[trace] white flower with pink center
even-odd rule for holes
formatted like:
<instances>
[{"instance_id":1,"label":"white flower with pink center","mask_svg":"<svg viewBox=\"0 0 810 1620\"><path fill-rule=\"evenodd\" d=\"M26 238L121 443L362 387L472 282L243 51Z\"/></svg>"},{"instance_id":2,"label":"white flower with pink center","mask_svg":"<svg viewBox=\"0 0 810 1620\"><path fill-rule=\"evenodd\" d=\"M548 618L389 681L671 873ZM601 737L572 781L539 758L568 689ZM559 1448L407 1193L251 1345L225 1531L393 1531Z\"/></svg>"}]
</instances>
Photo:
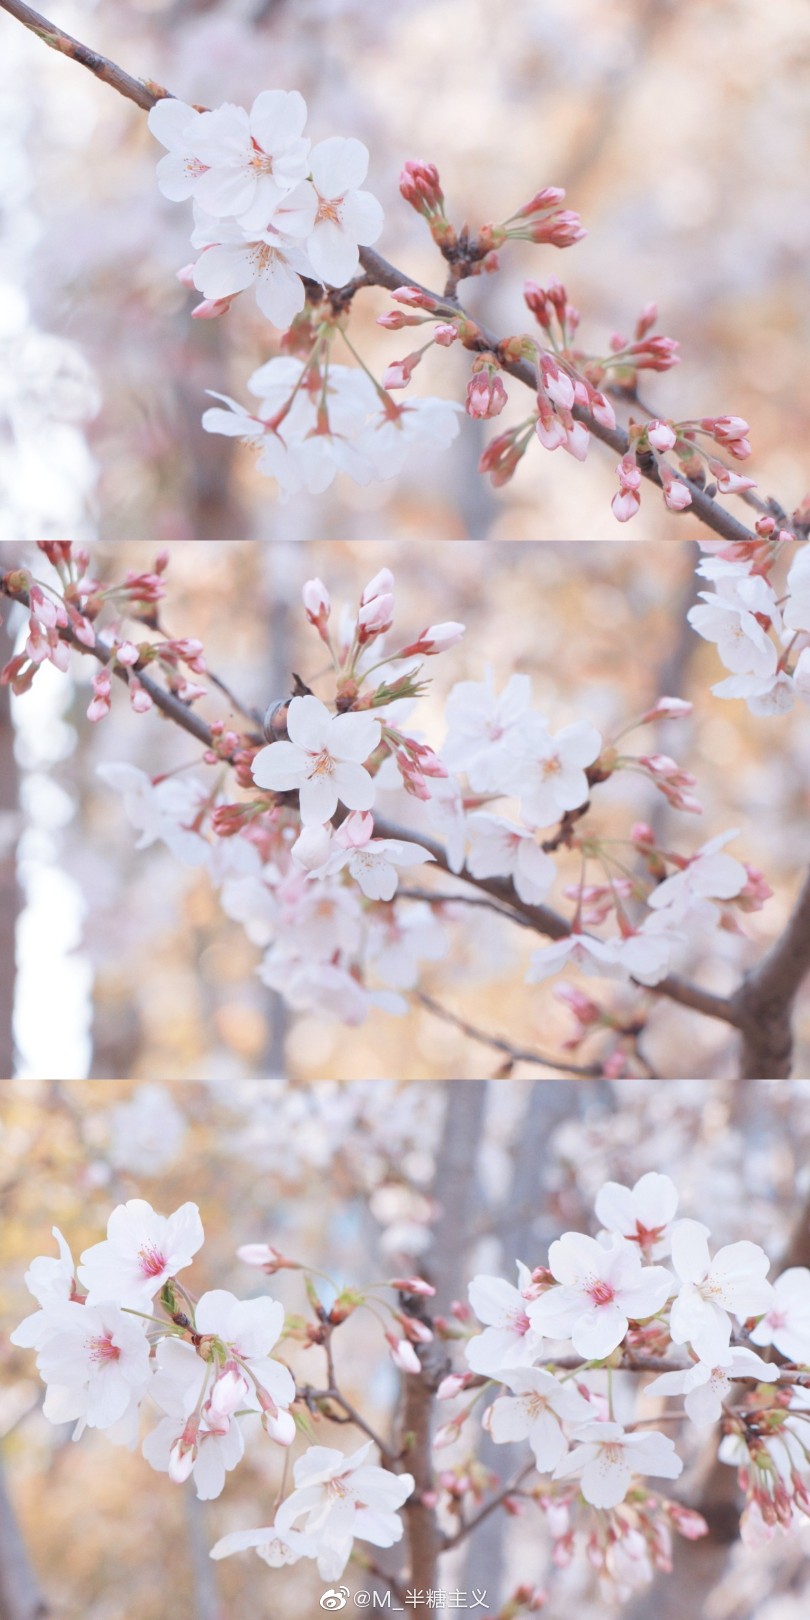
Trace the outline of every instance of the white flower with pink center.
<instances>
[{"instance_id":1,"label":"white flower with pink center","mask_svg":"<svg viewBox=\"0 0 810 1620\"><path fill-rule=\"evenodd\" d=\"M574 1439L581 1442L557 1465L553 1478L558 1479L579 1478L581 1493L586 1501L596 1508L613 1508L623 1502L636 1475L647 1475L675 1479L681 1475L683 1464L670 1438L654 1430L630 1433L614 1422L594 1422L584 1424L574 1432Z\"/></svg>"},{"instance_id":2,"label":"white flower with pink center","mask_svg":"<svg viewBox=\"0 0 810 1620\"><path fill-rule=\"evenodd\" d=\"M442 759L452 772L466 772L472 789L477 792L503 791L507 761L510 769L514 768L512 756L506 756L505 742L531 708L531 683L528 675L512 674L500 694L495 693L492 670L487 668L484 681L465 681L456 683L449 694L445 707L448 735L441 752Z\"/></svg>"},{"instance_id":3,"label":"white flower with pink center","mask_svg":"<svg viewBox=\"0 0 810 1620\"><path fill-rule=\"evenodd\" d=\"M368 1442L349 1456L331 1447L313 1446L294 1464L295 1489L281 1504L276 1514L275 1527L285 1535L302 1519L304 1534L317 1539L319 1571L324 1579L338 1579L350 1555L353 1539L359 1539L380 1547L390 1547L402 1539L403 1525L397 1511L414 1490L415 1480L409 1473L396 1474L367 1462L373 1443Z\"/></svg>"},{"instance_id":4,"label":"white flower with pink center","mask_svg":"<svg viewBox=\"0 0 810 1620\"><path fill-rule=\"evenodd\" d=\"M365 713L332 714L320 700L309 694L291 700L287 721L288 739L272 743L257 753L252 766L253 776L257 786L274 791L298 790L302 824L306 826L329 821L340 801L352 810L369 810L375 800L374 781L362 764L379 744L381 723Z\"/></svg>"},{"instance_id":5,"label":"white flower with pink center","mask_svg":"<svg viewBox=\"0 0 810 1620\"><path fill-rule=\"evenodd\" d=\"M587 803L590 790L585 768L597 761L602 745L601 734L587 722L579 721L565 727L555 735L550 734L542 717L530 714L510 736L508 746L513 758L508 787L520 797L521 816L531 826L546 827L558 820L566 811L578 808Z\"/></svg>"},{"instance_id":6,"label":"white flower with pink center","mask_svg":"<svg viewBox=\"0 0 810 1620\"><path fill-rule=\"evenodd\" d=\"M116 1207L108 1220L107 1239L84 1250L78 1270L78 1279L87 1290L87 1299L90 1306L112 1299L132 1309L147 1310L150 1302L167 1281L189 1265L205 1239L198 1206L189 1201L168 1217L156 1213L145 1200L135 1199Z\"/></svg>"},{"instance_id":7,"label":"white flower with pink center","mask_svg":"<svg viewBox=\"0 0 810 1620\"><path fill-rule=\"evenodd\" d=\"M303 97L296 91L271 90L258 94L249 115L244 108L229 104L202 113L182 134L190 154L206 168L194 185L194 199L209 213L218 216L249 216L251 225L263 231L281 205L306 174L309 140L302 135L308 112Z\"/></svg>"},{"instance_id":8,"label":"white flower with pink center","mask_svg":"<svg viewBox=\"0 0 810 1620\"><path fill-rule=\"evenodd\" d=\"M53 1306L68 1302L73 1296L75 1285L75 1267L70 1249L59 1229L55 1226L52 1230L59 1249L59 1258L40 1256L34 1259L25 1275L26 1286L41 1308L24 1319L9 1336L11 1343L24 1348L40 1348L57 1329L52 1312Z\"/></svg>"},{"instance_id":9,"label":"white flower with pink center","mask_svg":"<svg viewBox=\"0 0 810 1620\"><path fill-rule=\"evenodd\" d=\"M484 812L477 812L469 816L467 824L470 846L466 864L473 877L510 876L520 899L529 904L539 904L545 899L555 879L556 867L550 856L540 848L531 832L501 817Z\"/></svg>"},{"instance_id":10,"label":"white flower with pink center","mask_svg":"<svg viewBox=\"0 0 810 1620\"><path fill-rule=\"evenodd\" d=\"M534 1329L528 1313L528 1303L524 1291L531 1286L531 1275L525 1264L517 1261L518 1288L499 1277L481 1274L472 1279L468 1291L469 1302L478 1320L486 1325L483 1333L472 1336L465 1348L465 1356L472 1371L488 1376L499 1376L503 1369L531 1365L542 1349L542 1335Z\"/></svg>"},{"instance_id":11,"label":"white flower with pink center","mask_svg":"<svg viewBox=\"0 0 810 1620\"><path fill-rule=\"evenodd\" d=\"M499 1396L488 1410L485 1424L494 1442L498 1444L528 1440L539 1472L551 1472L568 1452L568 1441L561 1426L563 1422L582 1424L593 1416L593 1409L590 1403L571 1382L563 1384L548 1372L537 1368L525 1368L504 1372L501 1381L513 1392L513 1396Z\"/></svg>"},{"instance_id":12,"label":"white flower with pink center","mask_svg":"<svg viewBox=\"0 0 810 1620\"><path fill-rule=\"evenodd\" d=\"M630 1321L639 1322L652 1317L662 1308L674 1290L671 1272L659 1266L643 1267L637 1249L615 1234L606 1246L584 1234L569 1232L553 1243L549 1251L549 1268L560 1286L549 1289L527 1307L533 1328L546 1337L571 1340L578 1353L587 1359L599 1360L609 1355L623 1340Z\"/></svg>"},{"instance_id":13,"label":"white flower with pink center","mask_svg":"<svg viewBox=\"0 0 810 1620\"><path fill-rule=\"evenodd\" d=\"M746 868L741 862L722 852L725 845L737 836L737 830L733 829L717 836L705 844L682 870L678 870L654 888L648 899L648 905L655 910L694 898L729 899L739 894L749 880Z\"/></svg>"},{"instance_id":14,"label":"white flower with pink center","mask_svg":"<svg viewBox=\"0 0 810 1620\"><path fill-rule=\"evenodd\" d=\"M217 303L253 287L258 308L273 324L283 330L288 328L305 303L304 277L312 275L311 267L300 243L284 230L284 216L280 213L277 226L248 234L233 222L225 222L199 214L191 245L203 250L193 268L193 285L207 298Z\"/></svg>"},{"instance_id":15,"label":"white flower with pink center","mask_svg":"<svg viewBox=\"0 0 810 1620\"><path fill-rule=\"evenodd\" d=\"M397 839L373 838L374 823L372 814L356 812L350 815L337 831L333 841L334 848L325 870L325 875L332 875L346 866L366 897L373 900L390 901L398 888L398 868L407 868L434 860L434 856L418 843Z\"/></svg>"},{"instance_id":16,"label":"white flower with pink center","mask_svg":"<svg viewBox=\"0 0 810 1620\"><path fill-rule=\"evenodd\" d=\"M773 1283L773 1300L766 1313L750 1333L751 1342L761 1346L773 1345L780 1353L799 1365L810 1365L810 1270L804 1267L791 1267L781 1274Z\"/></svg>"},{"instance_id":17,"label":"white flower with pink center","mask_svg":"<svg viewBox=\"0 0 810 1620\"><path fill-rule=\"evenodd\" d=\"M730 1343L732 1314L739 1322L768 1312L773 1302L773 1289L766 1276L770 1263L762 1248L747 1239L721 1248L711 1257L708 1243L709 1229L697 1221L682 1218L672 1228L672 1262L681 1285L671 1310L670 1331L674 1344L688 1343L698 1358L712 1366L720 1363Z\"/></svg>"},{"instance_id":18,"label":"white flower with pink center","mask_svg":"<svg viewBox=\"0 0 810 1620\"><path fill-rule=\"evenodd\" d=\"M37 1356L37 1365L45 1383L49 1386L44 1408L46 1416L55 1423L79 1420L79 1433L84 1426L106 1429L117 1423L144 1394L150 1379L150 1354L144 1324L125 1315L121 1309L108 1301L94 1306L71 1301L50 1307L56 1331L48 1337Z\"/></svg>"},{"instance_id":19,"label":"white flower with pink center","mask_svg":"<svg viewBox=\"0 0 810 1620\"><path fill-rule=\"evenodd\" d=\"M615 940L606 940L584 933L574 933L533 951L526 975L526 983L540 982L565 968L576 965L584 974L620 978L623 972L616 958Z\"/></svg>"},{"instance_id":20,"label":"white flower with pink center","mask_svg":"<svg viewBox=\"0 0 810 1620\"><path fill-rule=\"evenodd\" d=\"M142 850L160 839L183 864L194 866L203 864L209 858L210 846L195 825L200 817L208 800L209 789L196 780L174 776L155 782L148 774L127 763L111 763L98 766L96 774L123 797L125 814L141 835L135 847Z\"/></svg>"},{"instance_id":21,"label":"white flower with pink center","mask_svg":"<svg viewBox=\"0 0 810 1620\"><path fill-rule=\"evenodd\" d=\"M211 1550L210 1557L218 1560L240 1551L254 1549L259 1557L273 1569L297 1563L302 1557L315 1558L317 1550L311 1538L296 1530L290 1530L283 1534L274 1527L270 1526L253 1530L235 1531L219 1539Z\"/></svg>"},{"instance_id":22,"label":"white flower with pink center","mask_svg":"<svg viewBox=\"0 0 810 1620\"><path fill-rule=\"evenodd\" d=\"M671 1227L678 1207L678 1191L669 1176L651 1171L641 1176L632 1188L613 1182L606 1182L597 1195L595 1202L595 1214L607 1232L619 1234L626 1240L637 1245L645 1260L657 1260L668 1254L671 1246Z\"/></svg>"},{"instance_id":23,"label":"white flower with pink center","mask_svg":"<svg viewBox=\"0 0 810 1620\"><path fill-rule=\"evenodd\" d=\"M169 95L160 99L150 111L147 120L150 131L167 150L167 155L160 160L157 166L158 188L170 201L183 201L193 196L198 182L207 168L192 151L193 132L202 115L194 108Z\"/></svg>"},{"instance_id":24,"label":"white flower with pink center","mask_svg":"<svg viewBox=\"0 0 810 1620\"><path fill-rule=\"evenodd\" d=\"M732 1379L749 1378L759 1382L774 1382L780 1377L777 1365L767 1363L754 1352L745 1347L729 1347L715 1367L700 1361L690 1368L662 1374L646 1387L644 1394L662 1396L685 1395L684 1405L687 1415L696 1427L708 1427L721 1417L723 1405L732 1387Z\"/></svg>"},{"instance_id":25,"label":"white flower with pink center","mask_svg":"<svg viewBox=\"0 0 810 1620\"><path fill-rule=\"evenodd\" d=\"M306 249L316 278L330 286L342 286L356 275L360 266L358 246L371 244L377 240L383 228L384 216L380 203L370 192L360 189L368 171L369 155L367 148L357 139L334 136L320 142L312 149L310 157L311 178L298 185L286 203L285 215L291 222L285 228L306 238ZM242 223L264 225L253 208Z\"/></svg>"}]
</instances>

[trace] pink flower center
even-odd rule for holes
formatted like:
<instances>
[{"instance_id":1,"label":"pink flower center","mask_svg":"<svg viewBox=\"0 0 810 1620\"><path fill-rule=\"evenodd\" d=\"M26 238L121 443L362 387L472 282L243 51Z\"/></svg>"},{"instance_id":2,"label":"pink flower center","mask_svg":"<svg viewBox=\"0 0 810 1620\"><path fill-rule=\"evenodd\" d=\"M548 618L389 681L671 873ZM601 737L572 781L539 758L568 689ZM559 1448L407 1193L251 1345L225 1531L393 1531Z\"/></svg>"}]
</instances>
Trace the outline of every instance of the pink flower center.
<instances>
[{"instance_id":1,"label":"pink flower center","mask_svg":"<svg viewBox=\"0 0 810 1620\"><path fill-rule=\"evenodd\" d=\"M505 1326L509 1329L521 1335L525 1335L530 1329L531 1324L527 1315L518 1306L514 1310L510 1311L507 1315Z\"/></svg>"},{"instance_id":2,"label":"pink flower center","mask_svg":"<svg viewBox=\"0 0 810 1620\"><path fill-rule=\"evenodd\" d=\"M144 1245L138 1252L139 1268L143 1277L155 1277L160 1275L164 1270L167 1264L166 1258L159 1249L153 1246Z\"/></svg>"},{"instance_id":3,"label":"pink flower center","mask_svg":"<svg viewBox=\"0 0 810 1620\"><path fill-rule=\"evenodd\" d=\"M587 1288L587 1293L597 1307L612 1303L615 1296L612 1286L606 1281L602 1279L594 1279Z\"/></svg>"},{"instance_id":4,"label":"pink flower center","mask_svg":"<svg viewBox=\"0 0 810 1620\"><path fill-rule=\"evenodd\" d=\"M309 779L316 777L331 776L334 768L334 760L327 749L323 749L317 754L310 754L310 766L308 774Z\"/></svg>"},{"instance_id":5,"label":"pink flower center","mask_svg":"<svg viewBox=\"0 0 810 1620\"><path fill-rule=\"evenodd\" d=\"M339 224L341 223L341 217L340 206L343 201L342 197L331 199L319 198L319 204L316 219L316 223L322 222L326 220Z\"/></svg>"},{"instance_id":6,"label":"pink flower center","mask_svg":"<svg viewBox=\"0 0 810 1620\"><path fill-rule=\"evenodd\" d=\"M120 1358L121 1351L119 1347L113 1344L111 1331L90 1339L87 1343L89 1354L91 1361L98 1363L106 1363L116 1361Z\"/></svg>"}]
</instances>

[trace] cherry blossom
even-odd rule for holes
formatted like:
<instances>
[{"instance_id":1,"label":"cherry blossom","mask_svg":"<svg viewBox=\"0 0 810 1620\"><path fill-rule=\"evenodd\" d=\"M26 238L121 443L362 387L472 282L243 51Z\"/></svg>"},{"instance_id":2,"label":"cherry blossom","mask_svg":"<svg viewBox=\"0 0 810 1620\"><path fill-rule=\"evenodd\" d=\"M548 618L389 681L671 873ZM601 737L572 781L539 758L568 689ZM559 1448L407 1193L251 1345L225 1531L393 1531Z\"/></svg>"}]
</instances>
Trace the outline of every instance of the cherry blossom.
<instances>
[{"instance_id":1,"label":"cherry blossom","mask_svg":"<svg viewBox=\"0 0 810 1620\"><path fill-rule=\"evenodd\" d=\"M297 213L305 224L307 253L316 277L327 285L342 286L358 273L359 265L358 245L372 245L383 229L384 217L381 205L372 194L360 188L368 170L369 156L367 148L358 139L335 136L319 142L312 150L310 157L311 180L304 180L288 199L289 218L294 221ZM246 223L259 223L255 207L246 217Z\"/></svg>"},{"instance_id":2,"label":"cherry blossom","mask_svg":"<svg viewBox=\"0 0 810 1620\"><path fill-rule=\"evenodd\" d=\"M75 1267L70 1248L59 1229L55 1227L51 1230L57 1242L60 1257L40 1256L34 1259L25 1274L26 1286L41 1308L27 1317L9 1335L11 1343L24 1348L40 1348L56 1330L56 1320L50 1308L56 1304L65 1303L73 1298L75 1286Z\"/></svg>"},{"instance_id":3,"label":"cherry blossom","mask_svg":"<svg viewBox=\"0 0 810 1620\"><path fill-rule=\"evenodd\" d=\"M500 1278L481 1274L475 1277L469 1285L468 1298L476 1317L486 1325L483 1333L474 1335L465 1345L465 1357L472 1371L488 1376L499 1375L504 1368L530 1366L537 1358L542 1347L542 1335L535 1330L528 1313L527 1298L523 1291L530 1286L531 1276L527 1267L518 1260L517 1267L519 1288Z\"/></svg>"},{"instance_id":4,"label":"cherry blossom","mask_svg":"<svg viewBox=\"0 0 810 1620\"><path fill-rule=\"evenodd\" d=\"M576 1350L587 1359L602 1359L615 1349L627 1332L628 1320L641 1321L658 1313L674 1290L671 1272L659 1266L642 1266L637 1249L616 1234L604 1245L583 1234L568 1232L550 1245L549 1268L560 1287L551 1288L528 1306L528 1315L535 1330L549 1338L570 1338Z\"/></svg>"},{"instance_id":5,"label":"cherry blossom","mask_svg":"<svg viewBox=\"0 0 810 1620\"><path fill-rule=\"evenodd\" d=\"M299 242L289 232L272 227L249 234L234 223L221 221L199 213L191 245L203 250L193 269L193 284L208 299L219 303L253 286L259 310L277 327L285 330L305 305L304 276L311 276L311 266Z\"/></svg>"},{"instance_id":6,"label":"cherry blossom","mask_svg":"<svg viewBox=\"0 0 810 1620\"><path fill-rule=\"evenodd\" d=\"M519 734L519 724L529 711L531 703L531 681L527 675L512 674L500 695L495 693L492 670L488 667L483 681L467 681L456 683L449 695L444 709L448 730L441 756L452 771L465 771L474 791L497 791L503 788L507 767L513 768L513 756L507 752L507 741L511 733Z\"/></svg>"},{"instance_id":7,"label":"cherry blossom","mask_svg":"<svg viewBox=\"0 0 810 1620\"><path fill-rule=\"evenodd\" d=\"M88 1305L93 1305L111 1299L134 1309L147 1309L150 1302L167 1281L189 1265L205 1239L197 1205L189 1201L168 1217L158 1214L143 1199L132 1199L112 1211L107 1226L107 1238L84 1251L78 1271L78 1279L87 1290Z\"/></svg>"},{"instance_id":8,"label":"cherry blossom","mask_svg":"<svg viewBox=\"0 0 810 1620\"><path fill-rule=\"evenodd\" d=\"M565 937L533 951L526 977L528 983L540 982L564 968L574 964L587 974L618 977L622 974L615 955L615 942L598 938L589 934L573 932Z\"/></svg>"},{"instance_id":9,"label":"cherry blossom","mask_svg":"<svg viewBox=\"0 0 810 1620\"><path fill-rule=\"evenodd\" d=\"M142 833L135 847L142 849L159 840L164 843L184 865L195 866L206 863L210 847L193 825L208 794L199 784L187 778L168 777L155 781L137 767L127 763L111 763L98 766L97 773L106 783L123 796L125 811L131 824Z\"/></svg>"},{"instance_id":10,"label":"cherry blossom","mask_svg":"<svg viewBox=\"0 0 810 1620\"><path fill-rule=\"evenodd\" d=\"M719 1364L730 1343L732 1314L740 1321L766 1312L773 1302L773 1287L765 1278L770 1264L765 1252L757 1245L745 1240L720 1248L712 1260L708 1243L709 1229L695 1220L681 1218L672 1227L672 1263L681 1285L671 1309L671 1336L675 1344L688 1343L700 1360L713 1366Z\"/></svg>"},{"instance_id":11,"label":"cherry blossom","mask_svg":"<svg viewBox=\"0 0 810 1620\"><path fill-rule=\"evenodd\" d=\"M106 1429L117 1423L143 1394L150 1379L149 1347L142 1324L125 1315L116 1303L81 1303L69 1301L49 1307L55 1326L39 1350L37 1366L48 1388L44 1412L54 1423L79 1419L79 1434L84 1426Z\"/></svg>"},{"instance_id":12,"label":"cherry blossom","mask_svg":"<svg viewBox=\"0 0 810 1620\"><path fill-rule=\"evenodd\" d=\"M374 802L375 794L373 779L362 765L380 741L380 723L366 713L331 714L323 703L312 695L292 698L288 712L287 727L289 740L270 744L256 755L252 769L257 786L274 791L298 790L302 823L306 826L327 821L334 813L340 801L352 810L369 810Z\"/></svg>"},{"instance_id":13,"label":"cherry blossom","mask_svg":"<svg viewBox=\"0 0 810 1620\"><path fill-rule=\"evenodd\" d=\"M257 96L249 114L243 108L228 104L200 114L183 133L192 155L206 168L194 184L194 198L208 213L219 216L249 216L249 226L264 229L288 195L306 175L309 141L302 135L308 112L303 97L296 91L267 90ZM152 117L149 124L157 134Z\"/></svg>"},{"instance_id":14,"label":"cherry blossom","mask_svg":"<svg viewBox=\"0 0 810 1620\"><path fill-rule=\"evenodd\" d=\"M469 816L467 824L470 840L467 867L476 878L503 875L512 877L517 895L528 904L539 904L544 900L555 879L556 869L554 862L538 845L532 833L500 817L484 812L478 812Z\"/></svg>"},{"instance_id":15,"label":"cherry blossom","mask_svg":"<svg viewBox=\"0 0 810 1620\"><path fill-rule=\"evenodd\" d=\"M223 1288L202 1294L195 1309L195 1325L198 1332L215 1337L227 1348L229 1359L246 1368L277 1407L287 1408L295 1397L295 1383L287 1368L269 1356L284 1328L284 1309L279 1301L267 1297L242 1301ZM254 1405L254 1394L249 1388L241 1404ZM291 1418L289 1425L290 1439L295 1433Z\"/></svg>"},{"instance_id":16,"label":"cherry blossom","mask_svg":"<svg viewBox=\"0 0 810 1620\"><path fill-rule=\"evenodd\" d=\"M171 201L182 201L192 196L199 181L207 168L194 154L192 148L192 133L201 116L199 112L176 98L167 96L160 99L150 111L147 120L151 132L167 150L167 155L158 162L157 169L158 185L161 193Z\"/></svg>"},{"instance_id":17,"label":"cherry blossom","mask_svg":"<svg viewBox=\"0 0 810 1620\"><path fill-rule=\"evenodd\" d=\"M634 1475L650 1475L672 1479L680 1477L683 1465L670 1438L654 1430L629 1433L616 1422L590 1422L574 1431L573 1438L580 1443L559 1462L554 1472L554 1479L579 1478L583 1498L593 1506L600 1508L613 1508L623 1502L633 1482Z\"/></svg>"},{"instance_id":18,"label":"cherry blossom","mask_svg":"<svg viewBox=\"0 0 810 1620\"><path fill-rule=\"evenodd\" d=\"M774 1281L772 1303L750 1334L751 1341L760 1346L772 1345L784 1356L801 1365L810 1365L810 1270L804 1267L790 1267Z\"/></svg>"},{"instance_id":19,"label":"cherry blossom","mask_svg":"<svg viewBox=\"0 0 810 1620\"><path fill-rule=\"evenodd\" d=\"M189 1477L193 1480L198 1498L211 1501L220 1495L224 1487L227 1473L236 1467L244 1454L244 1438L238 1423L229 1417L220 1417L210 1414L208 1419L203 1415L194 1428L193 1439L188 1433L188 1424L182 1419L165 1416L145 1438L142 1448L143 1457L157 1471L167 1473L180 1485Z\"/></svg>"},{"instance_id":20,"label":"cherry blossom","mask_svg":"<svg viewBox=\"0 0 810 1620\"><path fill-rule=\"evenodd\" d=\"M281 1504L276 1514L275 1527L286 1534L302 1517L304 1534L317 1537L319 1545L318 1567L324 1579L339 1579L349 1558L353 1539L360 1539L381 1547L390 1547L402 1538L403 1526L397 1511L416 1488L413 1476L407 1473L396 1474L368 1463L373 1444L369 1441L349 1456L332 1448L313 1445L294 1465L295 1490Z\"/></svg>"},{"instance_id":21,"label":"cherry blossom","mask_svg":"<svg viewBox=\"0 0 810 1620\"><path fill-rule=\"evenodd\" d=\"M603 741L598 731L586 721L578 721L565 727L553 737L541 716L529 715L518 729L509 733L506 746L513 756L512 785L520 798L521 814L530 825L545 827L556 821L564 812L577 808L587 802L590 791L585 769L598 758Z\"/></svg>"},{"instance_id":22,"label":"cherry blossom","mask_svg":"<svg viewBox=\"0 0 810 1620\"><path fill-rule=\"evenodd\" d=\"M538 1368L526 1368L503 1371L500 1379L512 1393L512 1397L499 1397L488 1410L486 1426L493 1440L498 1444L528 1439L539 1472L552 1472L570 1448L560 1422L585 1423L592 1415L592 1406L573 1384L563 1385L552 1375Z\"/></svg>"},{"instance_id":23,"label":"cherry blossom","mask_svg":"<svg viewBox=\"0 0 810 1620\"><path fill-rule=\"evenodd\" d=\"M235 1531L219 1539L211 1550L210 1557L218 1560L240 1551L254 1549L262 1560L273 1569L297 1563L302 1557L313 1558L317 1556L317 1548L314 1539L299 1531L289 1529L285 1534L272 1526L253 1530Z\"/></svg>"},{"instance_id":24,"label":"cherry blossom","mask_svg":"<svg viewBox=\"0 0 810 1620\"><path fill-rule=\"evenodd\" d=\"M739 835L735 829L718 836L706 843L685 865L654 888L647 903L655 909L669 906L688 897L729 899L739 894L749 879L744 864L721 852L725 845Z\"/></svg>"},{"instance_id":25,"label":"cherry blossom","mask_svg":"<svg viewBox=\"0 0 810 1620\"><path fill-rule=\"evenodd\" d=\"M595 1214L607 1231L620 1234L624 1239L637 1245L645 1260L655 1260L669 1254L671 1245L671 1227L678 1207L678 1192L672 1180L666 1175L650 1171L641 1176L631 1189L610 1180L600 1188L595 1201Z\"/></svg>"},{"instance_id":26,"label":"cherry blossom","mask_svg":"<svg viewBox=\"0 0 810 1620\"><path fill-rule=\"evenodd\" d=\"M373 900L390 901L396 891L398 882L398 867L406 868L434 860L434 856L418 843L396 839L374 838L374 819L370 813L353 812L339 828L333 841L337 848L328 863L328 871L335 872L346 866L366 897Z\"/></svg>"},{"instance_id":27,"label":"cherry blossom","mask_svg":"<svg viewBox=\"0 0 810 1620\"><path fill-rule=\"evenodd\" d=\"M724 1403L732 1387L732 1379L750 1377L762 1382L773 1382L779 1379L779 1368L768 1363L747 1347L728 1347L715 1366L699 1361L692 1367L684 1371L672 1371L655 1378L646 1388L645 1395L671 1396L683 1394L685 1410L691 1421L698 1427L710 1426L720 1418Z\"/></svg>"}]
</instances>

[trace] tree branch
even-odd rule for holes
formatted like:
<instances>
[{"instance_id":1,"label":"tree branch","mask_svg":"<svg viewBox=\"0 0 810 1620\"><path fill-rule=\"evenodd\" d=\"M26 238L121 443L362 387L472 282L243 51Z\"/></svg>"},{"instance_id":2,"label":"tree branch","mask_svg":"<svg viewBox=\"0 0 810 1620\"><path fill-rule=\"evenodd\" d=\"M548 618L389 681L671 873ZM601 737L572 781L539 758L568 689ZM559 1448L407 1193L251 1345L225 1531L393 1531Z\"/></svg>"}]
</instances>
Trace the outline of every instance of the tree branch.
<instances>
[{"instance_id":1,"label":"tree branch","mask_svg":"<svg viewBox=\"0 0 810 1620\"><path fill-rule=\"evenodd\" d=\"M603 1072L602 1065L576 1066L531 1050L519 1048L506 1040L481 1030L439 1003L424 992L414 992L414 999L434 1015L451 1024L468 1037L490 1047L506 1056L510 1064L521 1062L548 1069L556 1075L566 1074L586 1079L600 1078Z\"/></svg>"},{"instance_id":2,"label":"tree branch","mask_svg":"<svg viewBox=\"0 0 810 1620\"><path fill-rule=\"evenodd\" d=\"M760 962L743 980L731 999L742 1035L742 1056L741 1079L790 1077L793 1052L792 1010L798 991L810 971L810 875L808 873L784 931Z\"/></svg>"},{"instance_id":3,"label":"tree branch","mask_svg":"<svg viewBox=\"0 0 810 1620\"><path fill-rule=\"evenodd\" d=\"M149 80L135 79L116 64L74 39L20 0L0 0L0 6L38 36L48 46L82 65L102 81L144 110L149 110L159 100L171 96L171 92ZM364 273L363 283L393 291L404 285L418 287L437 303L437 313L452 317L467 313L458 301L425 287L406 272L395 267L371 248L364 247L358 250ZM742 543L756 539L756 535L695 483L679 475L691 494L691 505L687 510L721 538ZM501 355L501 340L476 321L479 335L466 345L476 350L496 352L505 371L536 393L537 381L534 367L526 361L514 361ZM586 426L592 435L621 458L629 449L629 436L620 428L612 429L597 421L583 407L573 406L573 416ZM642 462L639 469L643 477L660 489L661 484L656 465Z\"/></svg>"}]
</instances>

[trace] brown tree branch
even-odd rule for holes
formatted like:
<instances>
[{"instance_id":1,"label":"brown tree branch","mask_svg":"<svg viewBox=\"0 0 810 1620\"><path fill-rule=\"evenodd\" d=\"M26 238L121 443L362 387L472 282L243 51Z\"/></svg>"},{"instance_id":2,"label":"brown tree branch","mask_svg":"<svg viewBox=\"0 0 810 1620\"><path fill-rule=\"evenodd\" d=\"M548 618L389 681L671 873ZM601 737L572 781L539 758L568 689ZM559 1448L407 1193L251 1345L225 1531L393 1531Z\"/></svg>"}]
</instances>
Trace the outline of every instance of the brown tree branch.
<instances>
[{"instance_id":1,"label":"brown tree branch","mask_svg":"<svg viewBox=\"0 0 810 1620\"><path fill-rule=\"evenodd\" d=\"M602 1065L597 1063L586 1066L579 1066L566 1063L533 1050L523 1049L506 1040L482 1030L442 1005L424 992L414 992L414 999L434 1015L449 1023L470 1038L487 1046L504 1055L511 1065L520 1062L547 1069L556 1075L566 1074L585 1079L601 1078L603 1071Z\"/></svg>"},{"instance_id":2,"label":"brown tree branch","mask_svg":"<svg viewBox=\"0 0 810 1620\"><path fill-rule=\"evenodd\" d=\"M149 80L137 80L114 63L79 42L19 0L0 0L0 6L40 38L48 46L82 65L102 81L144 110L149 110L158 100L171 96L171 92ZM392 265L372 248L364 247L359 252L364 274L363 283L394 291L404 285L418 287L435 301L438 313L452 317L467 313L458 301L427 288L403 271ZM756 538L755 534L695 483L679 475L690 491L692 504L686 510L719 536L730 541L745 542ZM501 355L501 339L476 322L479 335L468 343L469 348L497 353L504 369L536 394L537 382L534 366L525 361L515 361ZM621 458L629 449L629 436L620 427L612 429L597 421L583 407L575 406L572 413L593 436ZM660 489L661 483L656 466L643 461L639 469L644 477Z\"/></svg>"},{"instance_id":3,"label":"brown tree branch","mask_svg":"<svg viewBox=\"0 0 810 1620\"><path fill-rule=\"evenodd\" d=\"M741 1079L788 1078L792 1069L793 1041L792 1013L796 997L810 970L810 875L808 873L784 931L760 962L744 979L731 998L742 1037Z\"/></svg>"}]
</instances>

